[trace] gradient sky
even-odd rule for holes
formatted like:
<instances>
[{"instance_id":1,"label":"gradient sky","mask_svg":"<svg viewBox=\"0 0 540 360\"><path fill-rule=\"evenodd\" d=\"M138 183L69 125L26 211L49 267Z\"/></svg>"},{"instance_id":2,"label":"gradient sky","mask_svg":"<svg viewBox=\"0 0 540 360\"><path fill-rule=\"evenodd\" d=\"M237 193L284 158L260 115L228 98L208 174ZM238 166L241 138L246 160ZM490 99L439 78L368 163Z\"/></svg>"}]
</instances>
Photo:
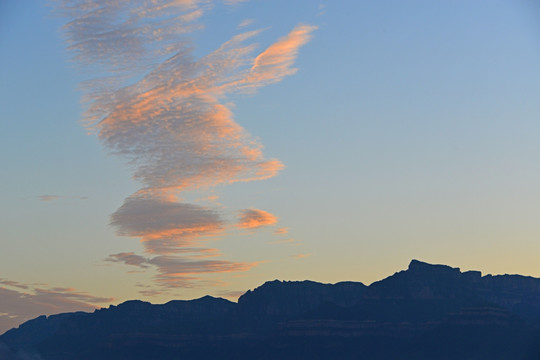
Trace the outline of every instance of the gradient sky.
<instances>
[{"instance_id":1,"label":"gradient sky","mask_svg":"<svg viewBox=\"0 0 540 360\"><path fill-rule=\"evenodd\" d=\"M153 7L142 1L118 1L113 9L106 1L4 1L0 3L0 133L2 176L0 219L0 332L38 315L93 308L136 298L158 303L208 294L236 299L238 295L269 280L361 281L367 284L404 269L412 258L495 274L518 273L540 277L540 166L540 8L535 1L432 1L198 0L156 1Z\"/></svg>"}]
</instances>

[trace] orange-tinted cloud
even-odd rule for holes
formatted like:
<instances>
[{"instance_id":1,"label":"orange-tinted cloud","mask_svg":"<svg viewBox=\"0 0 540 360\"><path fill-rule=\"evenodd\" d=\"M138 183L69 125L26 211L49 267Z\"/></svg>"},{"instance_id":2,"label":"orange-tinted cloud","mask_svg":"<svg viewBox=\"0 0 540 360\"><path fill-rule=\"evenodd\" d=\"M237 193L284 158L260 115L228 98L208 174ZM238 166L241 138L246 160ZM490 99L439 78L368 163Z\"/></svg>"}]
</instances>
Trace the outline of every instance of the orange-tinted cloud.
<instances>
[{"instance_id":1,"label":"orange-tinted cloud","mask_svg":"<svg viewBox=\"0 0 540 360\"><path fill-rule=\"evenodd\" d=\"M251 68L239 86L247 88L256 88L265 85L281 81L286 76L293 75L298 70L292 66L298 54L299 48L308 42L311 37L311 33L318 27L307 25L299 25L292 30L289 34L270 46L255 58Z\"/></svg>"},{"instance_id":2,"label":"orange-tinted cloud","mask_svg":"<svg viewBox=\"0 0 540 360\"><path fill-rule=\"evenodd\" d=\"M214 209L179 201L180 192L210 188L216 185L267 179L276 175L285 167L279 160L265 157L262 145L235 121L227 99L228 95L241 92L252 92L262 86L277 82L297 71L293 66L300 47L309 41L314 26L300 25L255 56L256 45L249 42L261 31L250 31L237 34L204 57L196 58L188 34L201 26L197 21L212 8L209 0L158 0L139 2L98 0L75 5L67 0L60 0L60 11L70 18L64 29L75 59L82 65L112 76L90 80L83 84L87 106L84 122L88 129L94 131L110 153L120 156L133 168L133 178L141 183L142 188L124 201L121 207L111 215L111 225L115 227L118 235L140 238L148 257L126 252L110 255L107 261L127 264L144 269L154 265L160 274L159 282L183 287L200 277L186 274L202 274L249 270L254 264L202 259L219 255L218 250L201 247L201 243L223 233L226 225L220 213ZM276 216L261 210L243 210L239 227L250 229L276 224ZM224 0L231 5L242 0Z\"/></svg>"},{"instance_id":3,"label":"orange-tinted cloud","mask_svg":"<svg viewBox=\"0 0 540 360\"><path fill-rule=\"evenodd\" d=\"M224 223L221 219L220 214L214 210L202 206L172 201L165 198L157 198L144 194L142 195L134 195L125 200L123 205L111 216L111 225L115 226L119 235L137 237L141 240L148 254L178 254L183 253L187 256L196 257L215 255L219 253L216 249L193 248L194 244L210 237L218 235L224 231Z\"/></svg>"},{"instance_id":4,"label":"orange-tinted cloud","mask_svg":"<svg viewBox=\"0 0 540 360\"><path fill-rule=\"evenodd\" d=\"M166 288L179 286L186 287L194 287L193 281L201 281L200 274L220 273L239 272L246 271L257 265L257 263L234 262L223 260L209 260L206 258L218 255L217 249L186 249L186 253L190 252L193 254L187 255L161 255L150 258L145 257L131 253L120 253L110 255L105 261L120 263L145 269L151 266L156 268L159 274L155 277L159 285Z\"/></svg>"},{"instance_id":5,"label":"orange-tinted cloud","mask_svg":"<svg viewBox=\"0 0 540 360\"><path fill-rule=\"evenodd\" d=\"M284 167L277 159L264 159L261 145L234 121L232 111L219 100L231 92L256 89L261 86L278 81L296 71L292 66L301 46L306 43L315 27L302 24L252 59L253 46L243 43L256 35L258 31L247 32L235 36L209 55L195 61L187 41L178 36L182 34L181 30L197 18L181 18L178 23L161 22L158 18L147 24L145 19L132 14L129 8L122 5L114 7L105 2L98 10L83 11L65 28L74 50L83 64L102 63L105 68L115 69L120 68L124 81L98 80L88 82L85 88L88 94L89 104L85 117L88 127L96 130L100 138L111 152L125 157L135 168L134 177L147 188L180 191L226 183L264 179L274 176ZM114 21L116 17L123 18L124 12L134 18L129 21ZM156 52L161 59L165 53L172 53L168 59L156 63ZM176 38L176 48L172 50L167 45ZM88 20L99 25L94 28L88 26ZM160 7L166 7L168 2L162 1ZM130 78L138 78L134 83L126 80ZM170 37L164 37L161 33L170 33ZM149 27L154 31L141 31Z\"/></svg>"},{"instance_id":6,"label":"orange-tinted cloud","mask_svg":"<svg viewBox=\"0 0 540 360\"><path fill-rule=\"evenodd\" d=\"M279 228L274 231L274 233L280 235L284 235L288 234L289 229L286 227L281 227L283 228Z\"/></svg>"},{"instance_id":7,"label":"orange-tinted cloud","mask_svg":"<svg viewBox=\"0 0 540 360\"><path fill-rule=\"evenodd\" d=\"M149 261L150 264L155 265L162 271L163 275L168 277L177 276L183 276L201 273L217 273L230 272L245 271L256 265L256 263L243 263L218 260L193 260L175 256L157 256Z\"/></svg>"},{"instance_id":8,"label":"orange-tinted cloud","mask_svg":"<svg viewBox=\"0 0 540 360\"><path fill-rule=\"evenodd\" d=\"M238 228L249 229L254 229L275 224L279 220L276 216L268 212L262 210L256 209L246 209L240 211L239 220L237 224Z\"/></svg>"},{"instance_id":9,"label":"orange-tinted cloud","mask_svg":"<svg viewBox=\"0 0 540 360\"><path fill-rule=\"evenodd\" d=\"M115 226L119 235L125 236L140 237L147 239L159 238L165 236L176 236L185 237L206 235L221 231L223 224L219 214L215 211L204 207L192 204L170 201L166 199L156 198L144 195L142 196L132 196L126 199L123 204L111 217L111 225Z\"/></svg>"},{"instance_id":10,"label":"orange-tinted cloud","mask_svg":"<svg viewBox=\"0 0 540 360\"><path fill-rule=\"evenodd\" d=\"M309 257L313 254L309 253L306 253L308 254L299 254L293 255L293 258L297 259L301 259Z\"/></svg>"}]
</instances>

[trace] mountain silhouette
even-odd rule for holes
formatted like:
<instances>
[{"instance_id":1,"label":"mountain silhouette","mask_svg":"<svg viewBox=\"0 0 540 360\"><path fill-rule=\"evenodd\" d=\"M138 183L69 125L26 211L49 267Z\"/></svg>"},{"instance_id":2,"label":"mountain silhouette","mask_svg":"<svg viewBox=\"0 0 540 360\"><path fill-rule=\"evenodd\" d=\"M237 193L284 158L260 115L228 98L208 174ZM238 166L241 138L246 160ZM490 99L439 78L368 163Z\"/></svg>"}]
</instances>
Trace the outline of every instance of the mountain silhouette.
<instances>
[{"instance_id":1,"label":"mountain silhouette","mask_svg":"<svg viewBox=\"0 0 540 360\"><path fill-rule=\"evenodd\" d=\"M412 260L407 269L367 286L358 282L342 282L335 284L324 284L311 281L270 281L242 295L237 303L209 296L187 301L177 300L158 305L136 300L97 310L92 313L78 312L38 317L0 335L0 359L40 359L44 360L85 359L387 359L540 359L540 279L518 275L483 276L477 271L464 272L446 265L434 265Z\"/></svg>"}]
</instances>

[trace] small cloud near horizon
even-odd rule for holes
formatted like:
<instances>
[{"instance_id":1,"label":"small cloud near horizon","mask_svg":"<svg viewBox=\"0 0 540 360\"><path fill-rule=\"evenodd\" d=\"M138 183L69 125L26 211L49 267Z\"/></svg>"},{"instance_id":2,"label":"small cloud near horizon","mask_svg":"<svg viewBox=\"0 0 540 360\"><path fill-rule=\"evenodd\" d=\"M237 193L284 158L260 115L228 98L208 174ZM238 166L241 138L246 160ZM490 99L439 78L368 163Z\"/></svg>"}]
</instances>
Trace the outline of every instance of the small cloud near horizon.
<instances>
[{"instance_id":1,"label":"small cloud near horizon","mask_svg":"<svg viewBox=\"0 0 540 360\"><path fill-rule=\"evenodd\" d=\"M108 305L116 299L95 296L72 288L56 287L50 287L42 285L23 284L15 281L0 278L0 303L2 311L0 314L0 334L26 321L41 315L50 315L64 312L81 311L86 311L88 312L101 307L96 304L101 304Z\"/></svg>"}]
</instances>

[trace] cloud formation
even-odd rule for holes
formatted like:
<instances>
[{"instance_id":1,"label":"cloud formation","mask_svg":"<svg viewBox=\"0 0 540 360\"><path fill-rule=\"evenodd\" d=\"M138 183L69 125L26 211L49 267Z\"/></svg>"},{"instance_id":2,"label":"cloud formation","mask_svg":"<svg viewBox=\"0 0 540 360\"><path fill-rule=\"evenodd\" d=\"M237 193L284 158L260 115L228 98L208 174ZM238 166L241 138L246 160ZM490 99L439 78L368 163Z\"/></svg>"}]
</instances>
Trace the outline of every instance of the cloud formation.
<instances>
[{"instance_id":1,"label":"cloud formation","mask_svg":"<svg viewBox=\"0 0 540 360\"><path fill-rule=\"evenodd\" d=\"M298 254L291 256L296 259L301 259L306 258L311 256L311 253L306 253L304 254L300 253L302 254Z\"/></svg>"},{"instance_id":2,"label":"cloud formation","mask_svg":"<svg viewBox=\"0 0 540 360\"><path fill-rule=\"evenodd\" d=\"M288 234L289 229L286 227L281 227L283 228L279 228L274 231L274 233L280 235L284 235Z\"/></svg>"},{"instance_id":3,"label":"cloud formation","mask_svg":"<svg viewBox=\"0 0 540 360\"><path fill-rule=\"evenodd\" d=\"M123 236L140 237L148 253L167 254L183 252L183 248L192 246L194 242L203 238L221 233L224 229L224 223L221 219L219 213L214 210L197 205L178 202L146 195L135 195L126 199L123 204L111 217L111 225L115 226L119 235Z\"/></svg>"},{"instance_id":4,"label":"cloud formation","mask_svg":"<svg viewBox=\"0 0 540 360\"><path fill-rule=\"evenodd\" d=\"M277 223L278 219L276 216L268 212L262 210L251 208L253 209L245 209L240 211L239 220L237 226L244 229L254 229L275 224Z\"/></svg>"},{"instance_id":5,"label":"cloud formation","mask_svg":"<svg viewBox=\"0 0 540 360\"><path fill-rule=\"evenodd\" d=\"M38 196L39 200L45 202L57 200L61 197L58 195L42 195Z\"/></svg>"},{"instance_id":6,"label":"cloud formation","mask_svg":"<svg viewBox=\"0 0 540 360\"><path fill-rule=\"evenodd\" d=\"M252 19L244 19L238 26L239 28L248 26L254 23L254 20Z\"/></svg>"},{"instance_id":7,"label":"cloud formation","mask_svg":"<svg viewBox=\"0 0 540 360\"><path fill-rule=\"evenodd\" d=\"M76 289L70 288L40 286L24 284L14 281L4 279L0 279L0 321L0 334L7 330L20 324L25 321L41 315L49 315L62 312L77 311L91 311L101 306L96 304L109 304L115 299L111 298L97 297L84 292L77 291Z\"/></svg>"},{"instance_id":8,"label":"cloud formation","mask_svg":"<svg viewBox=\"0 0 540 360\"><path fill-rule=\"evenodd\" d=\"M116 228L118 235L140 238L149 257L127 252L112 255L106 260L144 268L154 265L158 270L157 282L185 286L199 274L249 270L254 264L221 260L200 260L207 255L220 253L214 249L204 250L199 243L223 233L227 224L217 210L180 201L180 194L187 191L206 190L217 185L272 178L284 167L281 161L263 156L263 146L236 122L226 97L236 93L252 93L263 86L277 82L297 71L293 66L300 47L308 42L315 27L307 25L298 25L288 34L257 54L255 44L250 42L261 30L240 32L204 57L196 58L188 34L203 27L198 21L212 8L210 0L117 0L60 0L59 11L70 19L64 28L74 60L98 76L82 84L87 105L83 123L95 133L110 152L125 159L133 170L133 176L143 187L126 199L120 208L111 215L111 225ZM239 226L250 229L276 223L277 217L261 210L244 210ZM225 0L226 4L236 4L242 0Z\"/></svg>"}]
</instances>

